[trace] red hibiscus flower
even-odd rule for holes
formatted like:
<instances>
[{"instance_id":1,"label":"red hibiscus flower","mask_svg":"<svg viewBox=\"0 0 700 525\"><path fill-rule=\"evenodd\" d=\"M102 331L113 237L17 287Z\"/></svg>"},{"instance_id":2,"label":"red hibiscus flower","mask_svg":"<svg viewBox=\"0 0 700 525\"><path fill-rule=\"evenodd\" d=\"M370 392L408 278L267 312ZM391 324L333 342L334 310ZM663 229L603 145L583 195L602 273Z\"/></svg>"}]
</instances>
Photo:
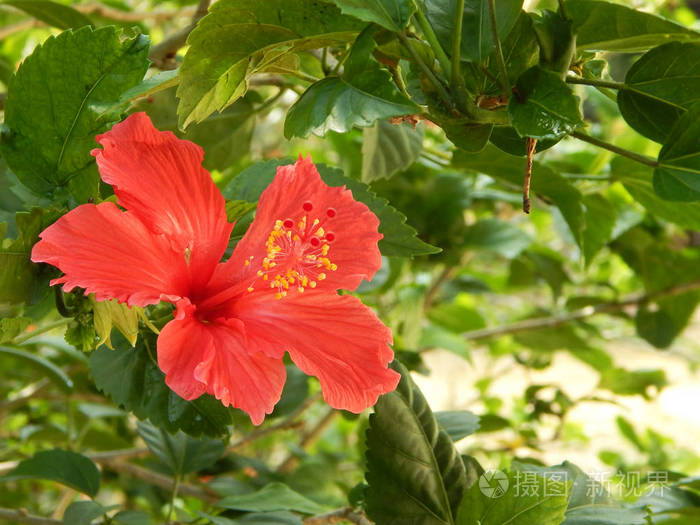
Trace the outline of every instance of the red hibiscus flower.
<instances>
[{"instance_id":1,"label":"red hibiscus flower","mask_svg":"<svg viewBox=\"0 0 700 525\"><path fill-rule=\"evenodd\" d=\"M371 278L380 266L378 219L364 204L354 200L350 191L325 185L312 162L301 158L293 165L280 167L273 182L262 194L255 219L227 262L221 262L233 225L227 221L223 197L202 165L203 151L199 146L155 129L145 113L135 113L96 139L104 148L93 150L103 181L113 186L120 208L112 202L80 205L43 231L32 253L32 261L53 264L65 273L50 284L63 284L65 292L79 286L99 300L114 298L130 305L147 306L163 300L176 304L175 319L166 324L158 338L158 363L170 388L188 401L206 393L249 414L253 424L260 424L279 399L286 377L282 358L287 351L300 370L319 378L325 400L333 407L359 412L375 403L379 395L395 389L400 376L386 366L393 359L391 331L355 297L337 295L337 289L355 289L363 278Z\"/></svg>"}]
</instances>

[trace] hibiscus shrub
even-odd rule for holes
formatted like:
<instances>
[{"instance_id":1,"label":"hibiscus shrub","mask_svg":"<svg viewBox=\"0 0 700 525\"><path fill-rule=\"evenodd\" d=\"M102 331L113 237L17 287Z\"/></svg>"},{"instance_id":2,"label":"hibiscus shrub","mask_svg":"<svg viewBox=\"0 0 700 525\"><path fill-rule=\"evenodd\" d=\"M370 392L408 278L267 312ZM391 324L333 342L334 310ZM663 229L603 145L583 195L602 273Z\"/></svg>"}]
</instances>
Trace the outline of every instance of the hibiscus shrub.
<instances>
[{"instance_id":1,"label":"hibiscus shrub","mask_svg":"<svg viewBox=\"0 0 700 525\"><path fill-rule=\"evenodd\" d=\"M0 360L0 519L12 523L106 523L468 525L630 525L695 523L700 512L700 454L660 431L618 415L615 441L600 446L566 416L583 403L617 405L632 396L650 401L671 382L665 367L643 368L614 354L623 340L632 359L671 355L687 369L698 362L697 348L686 333L700 298L700 33L694 29L698 4L689 0L631 6L599 0L203 0L79 2L13 0L0 4L0 100L4 117L0 145ZM594 375L593 391L581 395L566 382L529 378L567 358L570 375ZM582 446L617 477L604 483L566 459ZM455 398L441 405L459 410L433 411L419 387L427 377ZM525 377L525 387L504 385L502 378Z\"/></svg>"}]
</instances>

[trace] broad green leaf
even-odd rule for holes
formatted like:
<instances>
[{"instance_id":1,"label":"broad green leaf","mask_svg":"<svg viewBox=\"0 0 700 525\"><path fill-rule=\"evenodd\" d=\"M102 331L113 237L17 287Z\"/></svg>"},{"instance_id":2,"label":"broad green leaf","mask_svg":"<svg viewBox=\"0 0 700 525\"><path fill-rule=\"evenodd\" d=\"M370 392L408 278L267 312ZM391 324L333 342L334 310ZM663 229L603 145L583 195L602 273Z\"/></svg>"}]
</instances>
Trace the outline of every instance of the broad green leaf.
<instances>
[{"instance_id":1,"label":"broad green leaf","mask_svg":"<svg viewBox=\"0 0 700 525\"><path fill-rule=\"evenodd\" d=\"M151 525L151 521L150 517L146 512L137 510L121 510L112 517L112 522L117 525Z\"/></svg>"},{"instance_id":2,"label":"broad green leaf","mask_svg":"<svg viewBox=\"0 0 700 525\"><path fill-rule=\"evenodd\" d=\"M458 505L466 486L466 473L464 465L448 434L440 428L435 417L422 394L412 381L408 372L401 364L394 362L391 366L402 374L402 378L396 390L380 397L371 416L367 437L367 468L366 477L369 487L365 495L365 508L370 518L380 525L391 524L453 525Z\"/></svg>"},{"instance_id":3,"label":"broad green leaf","mask_svg":"<svg viewBox=\"0 0 700 525\"><path fill-rule=\"evenodd\" d=\"M567 223L576 242L582 246L582 233L584 225L582 195L570 182L546 165L534 162L531 185L532 192L548 198L558 207ZM457 151L453 157L453 165L458 168L467 169L471 171L485 174L508 183L517 189L522 187L526 164L526 159L505 154L494 146L487 146L483 151L477 154L469 154Z\"/></svg>"},{"instance_id":4,"label":"broad green leaf","mask_svg":"<svg viewBox=\"0 0 700 525\"><path fill-rule=\"evenodd\" d=\"M226 208L227 220L230 222L235 222L237 221L250 212L256 209L257 204L253 202L253 203L243 200L231 200L226 202Z\"/></svg>"},{"instance_id":5,"label":"broad green leaf","mask_svg":"<svg viewBox=\"0 0 700 525\"><path fill-rule=\"evenodd\" d=\"M583 253L586 265L589 265L595 255L611 240L614 228L617 218L616 210L608 200L599 193L584 196L583 201L585 212L585 226L583 232Z\"/></svg>"},{"instance_id":6,"label":"broad green leaf","mask_svg":"<svg viewBox=\"0 0 700 525\"><path fill-rule=\"evenodd\" d=\"M561 13L544 9L540 16L533 14L533 29L536 34L540 48L540 65L545 69L555 72L562 78L566 75L576 57L576 36L572 21Z\"/></svg>"},{"instance_id":7,"label":"broad green leaf","mask_svg":"<svg viewBox=\"0 0 700 525\"><path fill-rule=\"evenodd\" d=\"M460 505L457 525L559 525L564 519L564 514L567 506L568 484L543 477L534 472L526 473L518 471L505 473L501 471L486 472L466 493Z\"/></svg>"},{"instance_id":8,"label":"broad green leaf","mask_svg":"<svg viewBox=\"0 0 700 525\"><path fill-rule=\"evenodd\" d=\"M305 402L308 397L309 391L309 377L294 365L286 365L286 379L280 399L275 406L270 418L288 415L298 408Z\"/></svg>"},{"instance_id":9,"label":"broad green leaf","mask_svg":"<svg viewBox=\"0 0 700 525\"><path fill-rule=\"evenodd\" d=\"M440 118L437 122L443 130L448 138L455 146L461 150L472 153L476 153L482 151L488 142L494 127L492 124L481 124L461 123L455 119L445 118Z\"/></svg>"},{"instance_id":10,"label":"broad green leaf","mask_svg":"<svg viewBox=\"0 0 700 525\"><path fill-rule=\"evenodd\" d=\"M670 41L691 41L700 39L700 34L688 28L655 15L643 12L620 4L596 0L568 0L566 4L567 15L572 18L577 36L577 45L579 49L597 51L639 52Z\"/></svg>"},{"instance_id":11,"label":"broad green leaf","mask_svg":"<svg viewBox=\"0 0 700 525\"><path fill-rule=\"evenodd\" d=\"M637 507L626 507L611 505L605 505L596 504L572 508L566 512L566 518L562 525L645 525L649 523L647 519L648 514L645 509Z\"/></svg>"},{"instance_id":12,"label":"broad green leaf","mask_svg":"<svg viewBox=\"0 0 700 525\"><path fill-rule=\"evenodd\" d=\"M222 456L226 447L222 441L217 439L202 438L196 439L189 436L180 431L174 434L170 434L162 429L158 429L148 422L138 422L138 433L151 451L169 470L172 475L181 475L199 471L212 465Z\"/></svg>"},{"instance_id":13,"label":"broad green leaf","mask_svg":"<svg viewBox=\"0 0 700 525\"><path fill-rule=\"evenodd\" d=\"M132 88L127 90L121 95L119 103L131 102L142 97L147 97L159 92L176 86L179 82L179 69L161 71L151 76Z\"/></svg>"},{"instance_id":14,"label":"broad green leaf","mask_svg":"<svg viewBox=\"0 0 700 525\"><path fill-rule=\"evenodd\" d=\"M510 223L493 218L487 219L483 219L468 227L465 234L464 243L467 248L478 250L490 250L500 254L507 258L514 258L532 243L532 239L524 232Z\"/></svg>"},{"instance_id":15,"label":"broad green leaf","mask_svg":"<svg viewBox=\"0 0 700 525\"><path fill-rule=\"evenodd\" d=\"M95 135L105 131L119 118L125 106L116 105L122 93L140 82L148 66L147 56L149 40L144 34L126 38L113 26L94 29L87 27L50 37L24 61L10 83L5 108L5 124L8 129L3 133L0 149L8 165L22 183L36 193L47 194L59 187L67 185L77 201L84 202L90 197L98 197L98 177L95 163L90 151L96 146Z\"/></svg>"},{"instance_id":16,"label":"broad green leaf","mask_svg":"<svg viewBox=\"0 0 700 525\"><path fill-rule=\"evenodd\" d=\"M698 292L692 291L670 297L659 299L652 310L645 305L639 308L635 320L637 334L657 348L668 348L673 341L687 326L697 306L700 296Z\"/></svg>"},{"instance_id":17,"label":"broad green leaf","mask_svg":"<svg viewBox=\"0 0 700 525\"><path fill-rule=\"evenodd\" d=\"M345 14L355 17L366 22L373 22L385 28L396 32L406 27L412 15L415 11L415 5L413 0L332 0L341 10Z\"/></svg>"},{"instance_id":18,"label":"broad green leaf","mask_svg":"<svg viewBox=\"0 0 700 525\"><path fill-rule=\"evenodd\" d=\"M90 294L90 301L93 307L93 318L95 331L99 339L96 345L106 344L110 349L112 346L110 336L113 327L117 328L130 344L134 347L138 334L138 313L141 308L135 307L130 307L113 299L99 302L94 299L94 294Z\"/></svg>"},{"instance_id":19,"label":"broad green leaf","mask_svg":"<svg viewBox=\"0 0 700 525\"><path fill-rule=\"evenodd\" d=\"M422 125L416 128L407 123L394 124L387 120L379 120L372 126L363 130L362 157L362 181L368 183L378 179L389 178L396 173L406 169L419 158L422 148L424 129Z\"/></svg>"},{"instance_id":20,"label":"broad green leaf","mask_svg":"<svg viewBox=\"0 0 700 525\"><path fill-rule=\"evenodd\" d=\"M610 166L612 177L621 182L632 197L640 204L646 208L648 212L657 217L689 229L700 230L700 202L672 202L660 198L654 190L653 182L654 170L651 168L626 158L616 157L611 161Z\"/></svg>"},{"instance_id":21,"label":"broad green leaf","mask_svg":"<svg viewBox=\"0 0 700 525\"><path fill-rule=\"evenodd\" d=\"M180 70L180 82L177 95L180 100L178 111L181 128L203 120L213 112L223 110L245 94L250 75L275 69L278 64L289 62L290 54L348 42L353 40L363 25L355 19L342 14L338 8L331 4L314 0L223 0L212 5L208 15L203 18L188 39L189 48Z\"/></svg>"},{"instance_id":22,"label":"broad green leaf","mask_svg":"<svg viewBox=\"0 0 700 525\"><path fill-rule=\"evenodd\" d=\"M689 43L671 42L651 50L641 57L628 71L625 78L625 88L619 91L617 99L622 115L630 126L643 135L658 142L665 142L673 127L680 117L695 103L700 101L700 43Z\"/></svg>"},{"instance_id":23,"label":"broad green leaf","mask_svg":"<svg viewBox=\"0 0 700 525\"><path fill-rule=\"evenodd\" d=\"M440 349L449 351L470 362L471 362L470 350L469 345L461 335L436 324L428 323L424 325L420 325L420 338L418 342L418 348L422 350L427 349Z\"/></svg>"},{"instance_id":24,"label":"broad green leaf","mask_svg":"<svg viewBox=\"0 0 700 525\"><path fill-rule=\"evenodd\" d=\"M445 411L435 412L435 418L442 429L445 430L451 439L456 442L477 431L479 427L479 416L476 415L466 410L456 410L454 411Z\"/></svg>"},{"instance_id":25,"label":"broad green leaf","mask_svg":"<svg viewBox=\"0 0 700 525\"><path fill-rule=\"evenodd\" d=\"M10 5L21 10L39 20L51 26L61 29L76 29L87 25L92 27L92 22L87 16L67 5L62 4L47 0L2 0L0 4Z\"/></svg>"},{"instance_id":26,"label":"broad green leaf","mask_svg":"<svg viewBox=\"0 0 700 525\"><path fill-rule=\"evenodd\" d=\"M383 255L390 256L413 256L437 253L439 249L424 242L417 238L415 229L405 223L406 219L405 215L389 205L387 200L376 196L364 183L345 177L340 170L327 167L323 165L317 165L322 178L325 183L333 187L344 186L351 190L354 198L366 204L380 220L379 232L383 234L383 238L379 242L379 247ZM223 191L225 197L252 202L258 200L262 192L272 181L278 166L292 164L292 160L284 159L256 163L237 175Z\"/></svg>"},{"instance_id":27,"label":"broad green leaf","mask_svg":"<svg viewBox=\"0 0 700 525\"><path fill-rule=\"evenodd\" d=\"M100 485L100 474L94 463L84 455L69 451L57 449L37 452L33 457L24 460L14 469L4 476L0 477L0 481L12 481L26 479L40 479L51 480L70 487L91 497L96 496Z\"/></svg>"},{"instance_id":28,"label":"broad green leaf","mask_svg":"<svg viewBox=\"0 0 700 525\"><path fill-rule=\"evenodd\" d=\"M618 367L613 367L601 373L601 378L598 387L606 389L620 395L641 395L647 399L651 399L651 395L649 391L650 387L654 387L658 391L668 384L664 370L636 370L632 371Z\"/></svg>"},{"instance_id":29,"label":"broad green leaf","mask_svg":"<svg viewBox=\"0 0 700 525\"><path fill-rule=\"evenodd\" d=\"M508 109L513 127L521 137L531 137L537 139L557 139L569 133L582 123L582 118L579 106L580 102L578 97L574 95L570 87L554 72L545 70L539 67L533 67L518 78L515 89L517 93L509 100Z\"/></svg>"},{"instance_id":30,"label":"broad green leaf","mask_svg":"<svg viewBox=\"0 0 700 525\"><path fill-rule=\"evenodd\" d=\"M324 507L305 497L282 483L274 482L267 485L254 493L230 496L224 498L215 504L216 506L230 509L255 512L278 511L290 510L306 514L318 514L324 512Z\"/></svg>"},{"instance_id":31,"label":"broad green leaf","mask_svg":"<svg viewBox=\"0 0 700 525\"><path fill-rule=\"evenodd\" d=\"M488 0L465 0L464 5L461 41L461 59L480 63L495 50L495 41L492 33ZM423 0L427 17L444 49L449 52L452 48L452 36L456 15L456 0ZM504 0L496 2L496 16L499 38L502 40L506 38L515 24L521 11L523 0Z\"/></svg>"},{"instance_id":32,"label":"broad green leaf","mask_svg":"<svg viewBox=\"0 0 700 525\"><path fill-rule=\"evenodd\" d=\"M489 140L491 143L503 151L515 156L526 156L527 150L526 139L519 136L513 127L507 126L495 126ZM559 139L538 140L536 145L535 152L538 153L550 148L559 142Z\"/></svg>"},{"instance_id":33,"label":"broad green leaf","mask_svg":"<svg viewBox=\"0 0 700 525\"><path fill-rule=\"evenodd\" d=\"M200 511L195 511L198 515L207 519L214 525L303 525L302 518L290 512L283 511L275 512L261 512L249 513L239 518L233 519L220 516L213 516Z\"/></svg>"},{"instance_id":34,"label":"broad green leaf","mask_svg":"<svg viewBox=\"0 0 700 525\"><path fill-rule=\"evenodd\" d=\"M0 346L0 355L8 356L28 362L40 369L43 375L47 375L60 387L65 391L71 391L74 386L73 382L67 374L56 365L46 359L28 351L18 348L12 348Z\"/></svg>"},{"instance_id":35,"label":"broad green leaf","mask_svg":"<svg viewBox=\"0 0 700 525\"><path fill-rule=\"evenodd\" d=\"M0 319L0 343L7 343L12 342L12 340L26 330L32 322L32 319L27 317L14 317L12 318L6 318Z\"/></svg>"},{"instance_id":36,"label":"broad green leaf","mask_svg":"<svg viewBox=\"0 0 700 525\"><path fill-rule=\"evenodd\" d=\"M106 510L102 505L94 501L77 501L70 504L66 509L63 515L63 523L66 525L89 525L96 519L104 514Z\"/></svg>"},{"instance_id":37,"label":"broad green leaf","mask_svg":"<svg viewBox=\"0 0 700 525\"><path fill-rule=\"evenodd\" d=\"M204 435L216 437L228 434L228 425L232 423L231 412L212 396L204 395L192 401L186 401L178 396L165 385L164 375L149 355L149 351L155 352L155 337L149 334L137 342L136 348L131 348L120 336L114 340L115 350L110 350L103 345L90 355L90 372L98 389L104 392L118 405L132 412L140 419L149 419L153 425L171 432L182 431L194 437Z\"/></svg>"},{"instance_id":38,"label":"broad green leaf","mask_svg":"<svg viewBox=\"0 0 700 525\"><path fill-rule=\"evenodd\" d=\"M663 199L674 201L695 201L700 200L700 101L691 107L675 124L658 156L659 166L655 169L653 183L656 193Z\"/></svg>"}]
</instances>

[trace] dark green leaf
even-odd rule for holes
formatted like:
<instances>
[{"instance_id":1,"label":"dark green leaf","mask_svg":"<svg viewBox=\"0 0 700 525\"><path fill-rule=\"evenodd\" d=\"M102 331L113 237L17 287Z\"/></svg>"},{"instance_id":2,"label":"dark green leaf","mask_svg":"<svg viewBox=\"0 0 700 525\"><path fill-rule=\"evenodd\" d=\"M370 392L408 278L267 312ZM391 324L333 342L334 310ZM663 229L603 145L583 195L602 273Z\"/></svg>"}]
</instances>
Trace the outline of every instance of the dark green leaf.
<instances>
[{"instance_id":1,"label":"dark green leaf","mask_svg":"<svg viewBox=\"0 0 700 525\"><path fill-rule=\"evenodd\" d=\"M247 514L239 518L233 519L220 516L213 516L200 511L196 511L198 515L207 518L214 525L303 525L301 517L290 512L283 511L275 512L257 512Z\"/></svg>"},{"instance_id":2,"label":"dark green leaf","mask_svg":"<svg viewBox=\"0 0 700 525\"><path fill-rule=\"evenodd\" d=\"M32 318L22 317L15 317L13 318L6 318L0 319L0 343L7 343L12 342L12 340L23 332L32 322Z\"/></svg>"},{"instance_id":3,"label":"dark green leaf","mask_svg":"<svg viewBox=\"0 0 700 525\"><path fill-rule=\"evenodd\" d=\"M580 101L573 93L570 87L554 72L545 70L539 67L533 67L522 75L518 80L516 86L517 94L512 97L508 105L508 109L513 127L521 137L530 137L538 139L558 139L574 130L582 121L579 105Z\"/></svg>"},{"instance_id":4,"label":"dark green leaf","mask_svg":"<svg viewBox=\"0 0 700 525\"><path fill-rule=\"evenodd\" d=\"M466 472L463 464L447 433L440 429L431 409L403 366L395 362L392 366L403 375L396 390L379 398L367 432L367 467L366 478L369 484L366 494L366 509L369 517L379 525L395 524L454 525L456 511L466 485Z\"/></svg>"},{"instance_id":5,"label":"dark green leaf","mask_svg":"<svg viewBox=\"0 0 700 525\"><path fill-rule=\"evenodd\" d=\"M181 475L199 471L210 466L220 458L225 450L225 445L221 440L204 438L196 439L189 436L180 431L175 434L170 434L158 428L147 422L139 422L138 427L138 433L151 451L170 471L174 475Z\"/></svg>"},{"instance_id":6,"label":"dark green leaf","mask_svg":"<svg viewBox=\"0 0 700 525\"><path fill-rule=\"evenodd\" d=\"M2 4L10 5L21 10L48 25L61 29L79 28L88 25L92 25L92 21L88 17L69 6L47 0L2 0Z\"/></svg>"},{"instance_id":7,"label":"dark green leaf","mask_svg":"<svg viewBox=\"0 0 700 525\"><path fill-rule=\"evenodd\" d=\"M567 13L573 20L577 38L577 46L581 49L596 51L609 51L628 52L643 51L672 40L685 41L700 39L700 34L685 27L655 15L647 13L619 4L596 0L569 0L566 4Z\"/></svg>"},{"instance_id":8,"label":"dark green leaf","mask_svg":"<svg viewBox=\"0 0 700 525\"><path fill-rule=\"evenodd\" d=\"M146 346L155 349L155 341L154 337L147 336L138 342L136 348L131 348L124 339L115 337L115 350L110 350L103 346L94 351L90 357L90 371L97 387L110 396L115 403L132 412L140 419L148 419L156 426L171 432L182 430L186 433L195 437L205 435L216 437L226 435L232 420L229 410L212 396L204 395L192 401L186 401L178 396L165 385L164 376L154 361L150 360Z\"/></svg>"},{"instance_id":9,"label":"dark green leaf","mask_svg":"<svg viewBox=\"0 0 700 525\"><path fill-rule=\"evenodd\" d=\"M415 11L415 3L411 0L332 0L341 10L345 14L355 17L366 22L373 22L382 26L392 31L398 31L406 27L412 15Z\"/></svg>"},{"instance_id":10,"label":"dark green leaf","mask_svg":"<svg viewBox=\"0 0 700 525\"><path fill-rule=\"evenodd\" d=\"M513 127L507 126L495 126L490 137L490 142L503 151L515 156L526 156L527 150L526 139L519 136ZM538 140L535 149L536 153L546 150L558 143L559 139L549 140Z\"/></svg>"},{"instance_id":11,"label":"dark green leaf","mask_svg":"<svg viewBox=\"0 0 700 525\"><path fill-rule=\"evenodd\" d=\"M26 479L40 479L51 480L68 486L91 497L96 496L100 485L100 474L94 463L84 455L69 451L56 449L36 453L33 457L22 461L17 467L4 476L0 477L0 481L12 481Z\"/></svg>"},{"instance_id":12,"label":"dark green leaf","mask_svg":"<svg viewBox=\"0 0 700 525\"><path fill-rule=\"evenodd\" d=\"M96 29L85 27L76 31L67 31L47 40L24 61L10 83L5 108L5 124L9 129L3 134L0 149L9 166L22 183L37 193L46 194L61 186L71 184L70 190L78 201L87 201L89 197L97 197L98 178L94 160L89 152L96 146L95 135L107 130L111 124L118 120L125 106L116 105L122 93L140 82L148 66L147 56L149 40L143 35L124 37L113 26Z\"/></svg>"},{"instance_id":13,"label":"dark green leaf","mask_svg":"<svg viewBox=\"0 0 700 525\"><path fill-rule=\"evenodd\" d=\"M252 203L244 200L232 200L226 202L226 208L227 220L230 222L236 222L248 213L256 209L257 205L256 203Z\"/></svg>"},{"instance_id":14,"label":"dark green leaf","mask_svg":"<svg viewBox=\"0 0 700 525\"><path fill-rule=\"evenodd\" d=\"M700 200L700 101L691 107L675 124L658 156L659 167L655 168L653 183L655 191L661 198L674 201L695 201Z\"/></svg>"},{"instance_id":15,"label":"dark green leaf","mask_svg":"<svg viewBox=\"0 0 700 525\"><path fill-rule=\"evenodd\" d=\"M483 474L466 493L460 505L457 525L559 525L564 519L564 514L567 506L568 484L535 474L528 476L526 486L523 480L524 473L518 472L510 472L494 471Z\"/></svg>"},{"instance_id":16,"label":"dark green leaf","mask_svg":"<svg viewBox=\"0 0 700 525\"><path fill-rule=\"evenodd\" d=\"M460 440L467 436L472 434L479 429L479 417L473 413L465 410L459 410L455 411L443 411L435 412L435 417L440 426L449 436L455 442Z\"/></svg>"},{"instance_id":17,"label":"dark green leaf","mask_svg":"<svg viewBox=\"0 0 700 525\"><path fill-rule=\"evenodd\" d=\"M355 19L342 14L334 5L317 0L225 0L213 4L208 15L201 20L188 39L189 48L180 70L181 79L177 94L180 101L178 112L180 123L183 128L194 122L200 122L214 112L223 110L246 93L249 76L259 72L278 71L281 66L294 69L293 53L352 41L363 25Z\"/></svg>"},{"instance_id":18,"label":"dark green leaf","mask_svg":"<svg viewBox=\"0 0 700 525\"><path fill-rule=\"evenodd\" d=\"M461 43L461 59L480 63L495 50L495 42L492 33L488 0L465 0L464 7ZM427 16L444 50L452 50L452 36L455 20L456 0L423 0ZM524 0L503 0L496 3L496 16L499 39L503 39L509 34L520 14Z\"/></svg>"},{"instance_id":19,"label":"dark green leaf","mask_svg":"<svg viewBox=\"0 0 700 525\"><path fill-rule=\"evenodd\" d=\"M488 142L494 127L492 124L478 124L462 123L453 119L446 118L436 121L443 129L447 137L455 146L464 151L475 153L482 151Z\"/></svg>"},{"instance_id":20,"label":"dark green leaf","mask_svg":"<svg viewBox=\"0 0 700 525\"><path fill-rule=\"evenodd\" d=\"M558 12L544 10L540 16L533 15L533 27L540 45L540 52L541 66L558 74L561 79L566 75L575 57L576 49L576 37L572 21Z\"/></svg>"},{"instance_id":21,"label":"dark green leaf","mask_svg":"<svg viewBox=\"0 0 700 525\"><path fill-rule=\"evenodd\" d=\"M583 253L586 265L589 265L595 255L611 240L614 228L617 218L616 210L608 200L600 194L590 194L583 197L583 201L585 212L585 227L583 233Z\"/></svg>"},{"instance_id":22,"label":"dark green leaf","mask_svg":"<svg viewBox=\"0 0 700 525\"><path fill-rule=\"evenodd\" d=\"M100 504L94 501L77 501L70 504L66 509L63 516L63 523L66 525L89 525L96 519L104 514L106 509Z\"/></svg>"},{"instance_id":23,"label":"dark green leaf","mask_svg":"<svg viewBox=\"0 0 700 525\"><path fill-rule=\"evenodd\" d=\"M468 227L466 231L464 240L465 246L474 249L492 250L508 258L515 257L532 243L532 239L523 231L509 223L495 219L483 219Z\"/></svg>"},{"instance_id":24,"label":"dark green leaf","mask_svg":"<svg viewBox=\"0 0 700 525\"><path fill-rule=\"evenodd\" d=\"M294 365L286 365L286 379L280 400L275 406L273 413L268 417L278 417L290 414L302 405L308 397L309 391L309 377Z\"/></svg>"},{"instance_id":25,"label":"dark green leaf","mask_svg":"<svg viewBox=\"0 0 700 525\"><path fill-rule=\"evenodd\" d=\"M658 300L653 310L645 305L638 309L635 322L638 335L657 348L668 348L675 338L684 330L693 314L700 298L697 292L688 292L683 294L679 294L672 297Z\"/></svg>"},{"instance_id":26,"label":"dark green leaf","mask_svg":"<svg viewBox=\"0 0 700 525\"><path fill-rule=\"evenodd\" d=\"M362 181L368 183L378 179L389 178L396 173L406 169L419 158L422 148L424 129L422 125L417 128L407 123L394 124L386 120L379 120L372 126L363 130L362 157Z\"/></svg>"},{"instance_id":27,"label":"dark green leaf","mask_svg":"<svg viewBox=\"0 0 700 525\"><path fill-rule=\"evenodd\" d=\"M672 42L653 49L641 57L628 71L625 78L625 88L620 91L617 98L621 113L630 126L647 137L658 142L665 142L677 120L696 102L700 102L700 43L688 43Z\"/></svg>"},{"instance_id":28,"label":"dark green leaf","mask_svg":"<svg viewBox=\"0 0 700 525\"><path fill-rule=\"evenodd\" d=\"M72 380L68 377L66 373L53 363L44 358L19 348L11 348L0 346L0 355L10 356L30 363L34 366L40 369L43 375L48 375L58 385L64 390L68 391L72 390L74 385Z\"/></svg>"},{"instance_id":29,"label":"dark green leaf","mask_svg":"<svg viewBox=\"0 0 700 525\"><path fill-rule=\"evenodd\" d=\"M119 525L150 525L151 521L149 515L143 511L135 510L123 510L112 516L112 522Z\"/></svg>"},{"instance_id":30,"label":"dark green leaf","mask_svg":"<svg viewBox=\"0 0 700 525\"><path fill-rule=\"evenodd\" d=\"M283 483L274 482L267 485L261 489L253 493L225 497L216 504L216 506L230 509L257 512L281 511L288 510L300 512L306 514L316 514L324 512L324 508L320 505L293 490Z\"/></svg>"}]
</instances>

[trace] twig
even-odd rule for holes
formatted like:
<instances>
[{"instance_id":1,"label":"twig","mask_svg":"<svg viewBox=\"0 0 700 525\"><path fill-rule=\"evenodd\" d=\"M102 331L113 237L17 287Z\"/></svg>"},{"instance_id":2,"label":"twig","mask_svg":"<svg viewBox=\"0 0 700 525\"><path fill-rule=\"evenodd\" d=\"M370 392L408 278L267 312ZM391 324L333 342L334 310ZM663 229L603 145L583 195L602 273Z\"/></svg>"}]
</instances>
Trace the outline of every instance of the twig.
<instances>
[{"instance_id":1,"label":"twig","mask_svg":"<svg viewBox=\"0 0 700 525\"><path fill-rule=\"evenodd\" d=\"M357 512L350 507L345 507L327 513L313 516L303 519L303 525L323 525L343 522L348 521L357 525L372 525L372 522L365 517L361 512Z\"/></svg>"},{"instance_id":2,"label":"twig","mask_svg":"<svg viewBox=\"0 0 700 525\"><path fill-rule=\"evenodd\" d=\"M574 131L571 135L576 138L583 141L608 150L619 155L623 156L642 164L653 167L658 167L658 162L652 158L644 156L614 145L580 132Z\"/></svg>"},{"instance_id":3,"label":"twig","mask_svg":"<svg viewBox=\"0 0 700 525\"><path fill-rule=\"evenodd\" d=\"M12 35L18 32L29 29L42 26L44 24L37 20L32 18L28 18L5 26L0 28L0 40L3 40Z\"/></svg>"},{"instance_id":4,"label":"twig","mask_svg":"<svg viewBox=\"0 0 700 525\"><path fill-rule=\"evenodd\" d=\"M658 299L700 289L700 281L679 285L656 292L632 296L618 301L588 306L568 314L529 319L519 322L502 326L464 332L462 336L468 340L476 340L539 329L556 327L574 321L590 317L602 313L611 313L621 311L630 306L637 306Z\"/></svg>"},{"instance_id":5,"label":"twig","mask_svg":"<svg viewBox=\"0 0 700 525\"><path fill-rule=\"evenodd\" d=\"M452 68L450 80L450 86L454 89L461 89L463 86L463 79L461 75L461 41L463 22L464 8L465 0L457 0L455 7L455 24L453 28L452 41Z\"/></svg>"},{"instance_id":6,"label":"twig","mask_svg":"<svg viewBox=\"0 0 700 525\"><path fill-rule=\"evenodd\" d=\"M152 47L149 56L154 66L160 69L173 69L177 67L175 59L178 50L185 45L189 35L196 26L199 20L204 17L207 13L211 0L200 0L200 1L189 25L173 34L158 44Z\"/></svg>"},{"instance_id":7,"label":"twig","mask_svg":"<svg viewBox=\"0 0 700 525\"><path fill-rule=\"evenodd\" d=\"M99 3L90 3L88 4L81 4L71 5L74 9L84 14L88 15L92 14L117 21L128 22L140 22L144 20L159 21L171 20L178 17L190 17L194 15L195 9L190 7L175 11L156 11L134 12L121 10Z\"/></svg>"},{"instance_id":8,"label":"twig","mask_svg":"<svg viewBox=\"0 0 700 525\"><path fill-rule=\"evenodd\" d=\"M595 79L581 78L572 76L568 76L564 78L567 83L583 85L621 90L627 88L626 84L618 82L613 81L609 81L601 79Z\"/></svg>"},{"instance_id":9,"label":"twig","mask_svg":"<svg viewBox=\"0 0 700 525\"><path fill-rule=\"evenodd\" d=\"M523 209L524 213L529 214L531 209L530 190L532 171L534 153L536 148L537 140L531 137L526 137L526 149L527 153L526 168L523 187Z\"/></svg>"},{"instance_id":10,"label":"twig","mask_svg":"<svg viewBox=\"0 0 700 525\"><path fill-rule=\"evenodd\" d=\"M24 509L14 509L0 508L0 520L6 520L24 524L35 525L63 525L63 521L30 514Z\"/></svg>"},{"instance_id":11,"label":"twig","mask_svg":"<svg viewBox=\"0 0 700 525\"><path fill-rule=\"evenodd\" d=\"M424 303L424 310L429 310L432 306L442 285L452 277L457 268L456 266L446 266L432 283L425 296Z\"/></svg>"},{"instance_id":12,"label":"twig","mask_svg":"<svg viewBox=\"0 0 700 525\"><path fill-rule=\"evenodd\" d=\"M449 59L439 42L436 34L422 10L420 5L415 14L416 20L434 53L447 78L452 77L452 67Z\"/></svg>"},{"instance_id":13,"label":"twig","mask_svg":"<svg viewBox=\"0 0 700 525\"><path fill-rule=\"evenodd\" d=\"M14 344L20 344L36 336L47 332L59 327L69 324L73 320L69 319L62 319L55 322L36 328L30 332L26 332L16 337L12 342Z\"/></svg>"},{"instance_id":14,"label":"twig","mask_svg":"<svg viewBox=\"0 0 700 525\"><path fill-rule=\"evenodd\" d=\"M409 38L403 33L399 32L397 35L401 43L433 85L437 91L440 97L447 108L453 108L452 102L448 93L443 85L430 68L421 58L415 50Z\"/></svg>"}]
</instances>

